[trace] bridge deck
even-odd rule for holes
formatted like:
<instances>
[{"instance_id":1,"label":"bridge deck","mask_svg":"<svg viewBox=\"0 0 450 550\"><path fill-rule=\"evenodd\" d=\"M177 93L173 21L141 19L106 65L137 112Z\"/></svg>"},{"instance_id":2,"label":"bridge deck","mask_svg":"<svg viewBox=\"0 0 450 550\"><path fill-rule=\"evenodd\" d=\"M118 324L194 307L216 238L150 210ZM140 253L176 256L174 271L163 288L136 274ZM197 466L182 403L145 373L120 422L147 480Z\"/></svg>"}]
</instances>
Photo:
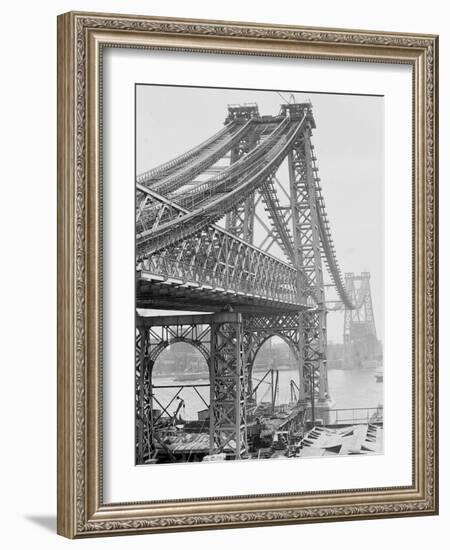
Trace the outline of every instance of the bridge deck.
<instances>
[{"instance_id":1,"label":"bridge deck","mask_svg":"<svg viewBox=\"0 0 450 550\"><path fill-rule=\"evenodd\" d=\"M230 307L237 311L273 312L278 310L283 311L298 311L307 309L307 305L295 303L288 299L275 298L271 296L263 296L249 292L242 292L220 287L214 287L192 283L186 283L181 280L160 277L147 272L137 272L136 285L136 307L143 309L170 309L192 311L223 311L225 307Z\"/></svg>"}]
</instances>

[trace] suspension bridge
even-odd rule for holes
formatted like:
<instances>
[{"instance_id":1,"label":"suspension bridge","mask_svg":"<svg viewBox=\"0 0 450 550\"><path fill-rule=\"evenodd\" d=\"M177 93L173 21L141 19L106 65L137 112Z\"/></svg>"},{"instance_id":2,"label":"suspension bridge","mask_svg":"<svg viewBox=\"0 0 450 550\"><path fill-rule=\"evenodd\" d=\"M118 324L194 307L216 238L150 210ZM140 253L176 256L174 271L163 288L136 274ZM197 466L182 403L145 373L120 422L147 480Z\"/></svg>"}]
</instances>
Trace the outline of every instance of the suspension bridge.
<instances>
[{"instance_id":1,"label":"suspension bridge","mask_svg":"<svg viewBox=\"0 0 450 550\"><path fill-rule=\"evenodd\" d=\"M248 454L248 425L253 396L252 369L256 354L266 340L276 335L291 346L299 372L296 412L313 408L317 416L325 414L329 404L326 358L326 318L329 310L345 310L344 339L346 357L351 362L360 352L369 357L375 353L376 336L368 273L343 275L338 261L324 199L314 147L311 140L315 125L311 103L285 103L276 115L260 114L257 104L230 105L223 127L210 138L166 163L139 175L136 181L136 310L165 310L159 317L136 315L136 463L144 463L151 455L156 444L163 445L158 434L153 403L152 369L160 353L168 346L178 342L188 342L200 351L208 364L210 393L208 445L210 454L225 453L239 459ZM326 301L324 275L325 267L338 297L331 305ZM287 167L287 182L281 182L280 168Z\"/></svg>"}]
</instances>

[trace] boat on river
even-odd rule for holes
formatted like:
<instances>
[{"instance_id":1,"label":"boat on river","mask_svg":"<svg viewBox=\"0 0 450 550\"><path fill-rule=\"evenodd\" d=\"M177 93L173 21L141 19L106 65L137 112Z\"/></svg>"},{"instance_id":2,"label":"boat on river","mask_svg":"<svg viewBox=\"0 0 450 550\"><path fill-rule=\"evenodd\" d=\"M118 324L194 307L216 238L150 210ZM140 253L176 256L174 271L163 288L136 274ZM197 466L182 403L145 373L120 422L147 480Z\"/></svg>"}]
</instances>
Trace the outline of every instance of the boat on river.
<instances>
[{"instance_id":1,"label":"boat on river","mask_svg":"<svg viewBox=\"0 0 450 550\"><path fill-rule=\"evenodd\" d=\"M383 366L381 365L379 365L376 370L374 374L374 376L376 380L376 382L380 382L379 383L383 382Z\"/></svg>"}]
</instances>

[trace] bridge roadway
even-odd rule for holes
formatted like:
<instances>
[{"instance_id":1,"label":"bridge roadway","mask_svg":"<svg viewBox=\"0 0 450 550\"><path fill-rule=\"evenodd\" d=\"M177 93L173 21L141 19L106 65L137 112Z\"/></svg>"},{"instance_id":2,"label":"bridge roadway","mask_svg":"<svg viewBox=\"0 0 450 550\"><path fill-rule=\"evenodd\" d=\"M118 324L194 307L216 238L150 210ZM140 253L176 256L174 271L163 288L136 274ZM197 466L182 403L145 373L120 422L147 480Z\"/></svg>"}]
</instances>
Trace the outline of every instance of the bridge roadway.
<instances>
[{"instance_id":1,"label":"bridge roadway","mask_svg":"<svg viewBox=\"0 0 450 550\"><path fill-rule=\"evenodd\" d=\"M299 305L290 301L270 296L268 292L264 295L260 295L253 292L244 292L222 287L188 282L170 277L165 279L147 271L137 272L136 287L136 308L141 309L155 309L197 311L222 311L230 308L235 311L270 313L278 311L282 312L291 311L295 312L310 307L305 304Z\"/></svg>"}]
</instances>

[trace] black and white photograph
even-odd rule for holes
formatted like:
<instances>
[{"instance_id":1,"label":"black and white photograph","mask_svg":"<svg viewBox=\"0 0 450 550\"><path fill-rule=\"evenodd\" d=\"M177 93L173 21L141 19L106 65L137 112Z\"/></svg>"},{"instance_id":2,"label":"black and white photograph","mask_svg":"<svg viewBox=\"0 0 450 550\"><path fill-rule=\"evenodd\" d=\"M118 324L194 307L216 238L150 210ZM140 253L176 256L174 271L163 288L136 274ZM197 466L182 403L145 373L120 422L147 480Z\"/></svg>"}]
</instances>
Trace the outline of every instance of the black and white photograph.
<instances>
[{"instance_id":1,"label":"black and white photograph","mask_svg":"<svg viewBox=\"0 0 450 550\"><path fill-rule=\"evenodd\" d=\"M156 85L145 83L135 85L135 153L136 261L135 465L244 460L321 458L383 454L384 367L383 363L385 248L384 219L384 97L379 95L336 94L297 90L258 90Z\"/></svg>"}]
</instances>

